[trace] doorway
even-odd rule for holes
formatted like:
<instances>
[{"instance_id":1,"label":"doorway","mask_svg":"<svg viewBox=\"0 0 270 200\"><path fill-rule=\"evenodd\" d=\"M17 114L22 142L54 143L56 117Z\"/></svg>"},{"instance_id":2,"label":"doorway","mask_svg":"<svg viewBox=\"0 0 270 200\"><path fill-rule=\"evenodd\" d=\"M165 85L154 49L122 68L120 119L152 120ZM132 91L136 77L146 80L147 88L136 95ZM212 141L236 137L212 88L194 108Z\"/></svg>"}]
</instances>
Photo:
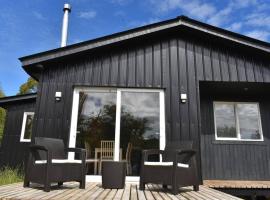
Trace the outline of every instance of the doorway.
<instances>
[{"instance_id":1,"label":"doorway","mask_svg":"<svg viewBox=\"0 0 270 200\"><path fill-rule=\"evenodd\" d=\"M139 176L140 170L141 154L143 149L165 149L165 122L164 99L164 91L157 89L135 89L113 88L99 88L79 87L74 89L72 115L69 146L83 148L87 150L87 175L99 176L102 160L127 161L127 175L133 177ZM104 149L104 144L107 144L107 150ZM102 155L106 151L106 158Z\"/></svg>"}]
</instances>

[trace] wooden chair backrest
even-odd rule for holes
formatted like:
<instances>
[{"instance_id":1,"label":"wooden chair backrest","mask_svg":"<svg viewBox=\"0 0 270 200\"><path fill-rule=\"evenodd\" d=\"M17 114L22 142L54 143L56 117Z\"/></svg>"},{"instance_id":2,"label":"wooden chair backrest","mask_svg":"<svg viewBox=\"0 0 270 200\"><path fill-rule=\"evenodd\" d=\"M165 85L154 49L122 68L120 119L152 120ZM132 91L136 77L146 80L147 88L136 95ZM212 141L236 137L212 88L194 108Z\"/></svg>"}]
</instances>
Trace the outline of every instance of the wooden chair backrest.
<instances>
[{"instance_id":1,"label":"wooden chair backrest","mask_svg":"<svg viewBox=\"0 0 270 200\"><path fill-rule=\"evenodd\" d=\"M126 156L125 154L126 158L126 161L129 161L130 163L131 158L131 154L133 146L132 143L129 142L127 147Z\"/></svg>"},{"instance_id":2,"label":"wooden chair backrest","mask_svg":"<svg viewBox=\"0 0 270 200\"><path fill-rule=\"evenodd\" d=\"M89 143L85 141L86 157L86 159L90 159L91 157L91 148Z\"/></svg>"},{"instance_id":3,"label":"wooden chair backrest","mask_svg":"<svg viewBox=\"0 0 270 200\"><path fill-rule=\"evenodd\" d=\"M114 156L114 141L110 140L101 140L101 153L100 158L103 159L109 159L113 160Z\"/></svg>"}]
</instances>

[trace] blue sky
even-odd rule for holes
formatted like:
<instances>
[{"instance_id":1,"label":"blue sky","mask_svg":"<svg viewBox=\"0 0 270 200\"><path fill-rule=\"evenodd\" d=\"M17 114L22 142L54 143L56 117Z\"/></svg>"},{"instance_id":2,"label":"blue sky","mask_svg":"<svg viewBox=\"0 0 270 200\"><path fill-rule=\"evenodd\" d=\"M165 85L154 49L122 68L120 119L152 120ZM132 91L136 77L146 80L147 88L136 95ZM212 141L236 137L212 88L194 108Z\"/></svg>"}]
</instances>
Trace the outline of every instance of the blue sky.
<instances>
[{"instance_id":1,"label":"blue sky","mask_svg":"<svg viewBox=\"0 0 270 200\"><path fill-rule=\"evenodd\" d=\"M180 15L184 15L217 26L252 37L270 42L270 0L187 0L65 0L0 0L0 84L6 95L15 95L18 91L19 86L29 77L22 69L18 58L24 56L59 47L63 12L62 11L63 3L70 3L72 6L72 11L70 17L68 44L72 44L117 32L144 25L176 17Z\"/></svg>"}]
</instances>

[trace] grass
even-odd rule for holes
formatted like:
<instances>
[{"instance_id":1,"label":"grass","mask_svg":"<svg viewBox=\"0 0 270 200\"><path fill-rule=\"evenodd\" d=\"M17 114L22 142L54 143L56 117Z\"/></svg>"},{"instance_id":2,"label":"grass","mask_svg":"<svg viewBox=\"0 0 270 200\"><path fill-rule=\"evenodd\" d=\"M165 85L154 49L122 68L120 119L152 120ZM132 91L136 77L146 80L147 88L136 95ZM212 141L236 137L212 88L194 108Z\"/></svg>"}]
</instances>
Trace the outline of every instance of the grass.
<instances>
[{"instance_id":1,"label":"grass","mask_svg":"<svg viewBox=\"0 0 270 200\"><path fill-rule=\"evenodd\" d=\"M0 185L4 185L14 183L23 181L23 175L19 170L18 168L13 169L13 168L8 167L4 167L4 168L0 170Z\"/></svg>"}]
</instances>

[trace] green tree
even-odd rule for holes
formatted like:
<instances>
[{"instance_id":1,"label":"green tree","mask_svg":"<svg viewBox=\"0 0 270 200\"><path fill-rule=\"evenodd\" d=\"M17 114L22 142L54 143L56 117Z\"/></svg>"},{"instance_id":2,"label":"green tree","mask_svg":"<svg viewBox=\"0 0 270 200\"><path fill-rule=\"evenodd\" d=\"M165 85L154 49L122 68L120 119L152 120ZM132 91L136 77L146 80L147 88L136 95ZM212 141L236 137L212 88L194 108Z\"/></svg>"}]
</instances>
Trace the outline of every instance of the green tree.
<instances>
[{"instance_id":1,"label":"green tree","mask_svg":"<svg viewBox=\"0 0 270 200\"><path fill-rule=\"evenodd\" d=\"M6 113L4 109L0 107L0 146L1 144L1 143L3 135L5 120ZM3 91L1 87L0 88L0 98L5 96Z\"/></svg>"},{"instance_id":2,"label":"green tree","mask_svg":"<svg viewBox=\"0 0 270 200\"><path fill-rule=\"evenodd\" d=\"M27 94L29 93L33 93L37 91L37 88L38 82L31 77L29 77L25 83L24 83L20 86L18 95Z\"/></svg>"}]
</instances>

